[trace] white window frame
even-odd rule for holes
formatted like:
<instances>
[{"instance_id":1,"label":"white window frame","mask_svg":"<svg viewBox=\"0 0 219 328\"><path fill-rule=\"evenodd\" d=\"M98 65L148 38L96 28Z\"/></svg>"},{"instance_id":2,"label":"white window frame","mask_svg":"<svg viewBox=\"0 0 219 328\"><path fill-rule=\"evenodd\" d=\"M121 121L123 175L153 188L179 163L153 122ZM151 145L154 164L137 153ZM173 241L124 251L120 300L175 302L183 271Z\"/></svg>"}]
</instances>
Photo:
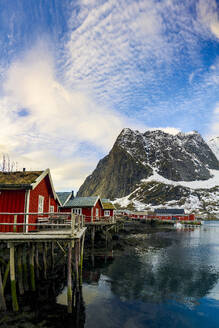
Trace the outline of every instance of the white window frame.
<instances>
[{"instance_id":1,"label":"white window frame","mask_svg":"<svg viewBox=\"0 0 219 328\"><path fill-rule=\"evenodd\" d=\"M110 210L104 210L104 216L110 216Z\"/></svg>"},{"instance_id":2,"label":"white window frame","mask_svg":"<svg viewBox=\"0 0 219 328\"><path fill-rule=\"evenodd\" d=\"M99 208L96 208L96 217L99 217Z\"/></svg>"},{"instance_id":3,"label":"white window frame","mask_svg":"<svg viewBox=\"0 0 219 328\"><path fill-rule=\"evenodd\" d=\"M43 213L44 209L44 196L40 195L38 197L38 213Z\"/></svg>"},{"instance_id":4,"label":"white window frame","mask_svg":"<svg viewBox=\"0 0 219 328\"><path fill-rule=\"evenodd\" d=\"M82 215L82 208L73 208L73 213L77 215Z\"/></svg>"},{"instance_id":5,"label":"white window frame","mask_svg":"<svg viewBox=\"0 0 219 328\"><path fill-rule=\"evenodd\" d=\"M50 213L54 213L55 209L54 205L50 205Z\"/></svg>"}]
</instances>

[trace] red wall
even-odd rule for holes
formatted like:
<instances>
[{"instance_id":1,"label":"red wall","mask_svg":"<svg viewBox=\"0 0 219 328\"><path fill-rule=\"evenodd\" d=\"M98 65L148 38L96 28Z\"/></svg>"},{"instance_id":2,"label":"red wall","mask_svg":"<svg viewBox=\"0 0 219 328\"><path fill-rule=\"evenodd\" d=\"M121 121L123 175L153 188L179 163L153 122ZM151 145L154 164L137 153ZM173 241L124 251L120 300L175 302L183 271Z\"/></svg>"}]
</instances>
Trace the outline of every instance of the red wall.
<instances>
[{"instance_id":1,"label":"red wall","mask_svg":"<svg viewBox=\"0 0 219 328\"><path fill-rule=\"evenodd\" d=\"M38 212L38 201L39 195L43 196L44 198L44 207L43 211L46 212L50 212L49 206L54 204L54 212L58 212L58 207L57 203L54 199L48 175L37 185L35 189L30 191L29 210L29 212ZM44 217L47 215L38 215L40 216L33 215L29 215L29 223L36 223L37 221L37 217ZM36 226L30 226L28 231L35 230Z\"/></svg>"},{"instance_id":2,"label":"red wall","mask_svg":"<svg viewBox=\"0 0 219 328\"><path fill-rule=\"evenodd\" d=\"M102 208L100 200L98 200L96 204L93 208L93 221L97 220L101 217L102 213ZM99 209L99 216L96 217L96 209Z\"/></svg>"},{"instance_id":3,"label":"red wall","mask_svg":"<svg viewBox=\"0 0 219 328\"><path fill-rule=\"evenodd\" d=\"M18 191L12 190L3 190L1 191L0 192L0 212L23 213L25 210L25 190L16 190ZM0 222L5 223L5 222L12 223L14 222L14 216L4 215L0 215ZM3 232L13 232L13 226L0 226L0 231ZM18 216L17 220L18 224L23 222L23 216L22 215ZM23 227L21 225L18 230L18 228L17 227L17 231L22 231Z\"/></svg>"},{"instance_id":4,"label":"red wall","mask_svg":"<svg viewBox=\"0 0 219 328\"><path fill-rule=\"evenodd\" d=\"M82 214L85 215L85 221L87 222L91 222L91 212L92 208L82 208Z\"/></svg>"}]
</instances>

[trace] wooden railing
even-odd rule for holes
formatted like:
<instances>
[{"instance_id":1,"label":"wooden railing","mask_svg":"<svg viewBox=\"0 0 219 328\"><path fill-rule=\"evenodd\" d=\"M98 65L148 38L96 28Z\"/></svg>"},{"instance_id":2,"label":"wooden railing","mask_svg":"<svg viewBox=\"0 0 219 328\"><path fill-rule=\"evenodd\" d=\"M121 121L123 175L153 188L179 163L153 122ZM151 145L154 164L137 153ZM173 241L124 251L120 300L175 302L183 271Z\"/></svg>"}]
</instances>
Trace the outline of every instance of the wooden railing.
<instances>
[{"instance_id":1,"label":"wooden railing","mask_svg":"<svg viewBox=\"0 0 219 328\"><path fill-rule=\"evenodd\" d=\"M92 216L86 216L85 219L85 223L107 223L111 224L116 222L116 220L115 216L96 216L90 217Z\"/></svg>"},{"instance_id":2,"label":"wooden railing","mask_svg":"<svg viewBox=\"0 0 219 328\"><path fill-rule=\"evenodd\" d=\"M49 212L39 213L40 212L32 213L11 213L5 212L0 214L0 233L9 232L20 233L41 232L45 231L62 230L67 230L73 235L82 229L85 225L85 217L82 215L76 215L72 213L63 212L47 213Z\"/></svg>"}]
</instances>

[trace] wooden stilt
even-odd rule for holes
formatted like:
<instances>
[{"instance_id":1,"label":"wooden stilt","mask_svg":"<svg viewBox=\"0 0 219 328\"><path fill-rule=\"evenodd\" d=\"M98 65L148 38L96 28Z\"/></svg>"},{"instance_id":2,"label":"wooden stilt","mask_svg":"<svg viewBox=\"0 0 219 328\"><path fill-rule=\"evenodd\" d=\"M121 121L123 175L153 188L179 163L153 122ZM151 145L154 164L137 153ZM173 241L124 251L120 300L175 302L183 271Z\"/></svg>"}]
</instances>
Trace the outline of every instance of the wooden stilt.
<instances>
[{"instance_id":1,"label":"wooden stilt","mask_svg":"<svg viewBox=\"0 0 219 328\"><path fill-rule=\"evenodd\" d=\"M18 246L17 257L17 261L18 277L18 283L19 291L20 295L23 295L24 294L23 277L22 260L22 251L23 247L22 246Z\"/></svg>"},{"instance_id":2,"label":"wooden stilt","mask_svg":"<svg viewBox=\"0 0 219 328\"><path fill-rule=\"evenodd\" d=\"M92 249L94 249L95 234L95 227L92 227L91 230L91 237Z\"/></svg>"},{"instance_id":3,"label":"wooden stilt","mask_svg":"<svg viewBox=\"0 0 219 328\"><path fill-rule=\"evenodd\" d=\"M4 291L2 279L1 266L0 268L0 311L6 311L7 307L6 309L6 304L4 296Z\"/></svg>"},{"instance_id":4,"label":"wooden stilt","mask_svg":"<svg viewBox=\"0 0 219 328\"><path fill-rule=\"evenodd\" d=\"M11 242L9 246L10 248L10 272L11 286L12 304L13 311L17 312L19 309L17 298L16 286L15 271L15 262L14 258L15 252L14 244L12 243Z\"/></svg>"},{"instance_id":5,"label":"wooden stilt","mask_svg":"<svg viewBox=\"0 0 219 328\"><path fill-rule=\"evenodd\" d=\"M83 258L84 248L84 244L85 234L83 234L81 243L80 256L80 286L82 286L82 279L83 263Z\"/></svg>"},{"instance_id":6,"label":"wooden stilt","mask_svg":"<svg viewBox=\"0 0 219 328\"><path fill-rule=\"evenodd\" d=\"M39 247L38 243L36 243L35 248L35 256L36 272L36 276L38 280L40 277L39 271L40 267L39 262Z\"/></svg>"},{"instance_id":7,"label":"wooden stilt","mask_svg":"<svg viewBox=\"0 0 219 328\"><path fill-rule=\"evenodd\" d=\"M10 260L7 265L4 273L3 282L3 290L5 288L7 281L8 276L10 269Z\"/></svg>"},{"instance_id":8,"label":"wooden stilt","mask_svg":"<svg viewBox=\"0 0 219 328\"><path fill-rule=\"evenodd\" d=\"M55 245L53 241L51 244L51 266L53 271L54 267L54 256L55 254L54 253Z\"/></svg>"},{"instance_id":9,"label":"wooden stilt","mask_svg":"<svg viewBox=\"0 0 219 328\"><path fill-rule=\"evenodd\" d=\"M78 289L79 285L79 241L76 241L75 244L75 278L76 290Z\"/></svg>"},{"instance_id":10,"label":"wooden stilt","mask_svg":"<svg viewBox=\"0 0 219 328\"><path fill-rule=\"evenodd\" d=\"M109 247L108 246L108 240L107 235L107 231L105 231L105 248Z\"/></svg>"},{"instance_id":11,"label":"wooden stilt","mask_svg":"<svg viewBox=\"0 0 219 328\"><path fill-rule=\"evenodd\" d=\"M35 283L35 278L34 263L34 257L35 249L35 245L32 243L30 251L30 275L31 287L32 291L35 291L36 290Z\"/></svg>"},{"instance_id":12,"label":"wooden stilt","mask_svg":"<svg viewBox=\"0 0 219 328\"><path fill-rule=\"evenodd\" d=\"M68 309L68 313L72 313L72 264L71 266L72 258L72 246L71 242L69 242L68 249L68 262L67 279L67 295Z\"/></svg>"},{"instance_id":13,"label":"wooden stilt","mask_svg":"<svg viewBox=\"0 0 219 328\"><path fill-rule=\"evenodd\" d=\"M25 246L23 248L23 268L24 284L24 288L26 292L29 289L28 278L27 261L27 250Z\"/></svg>"},{"instance_id":14,"label":"wooden stilt","mask_svg":"<svg viewBox=\"0 0 219 328\"><path fill-rule=\"evenodd\" d=\"M47 256L47 247L46 243L44 243L43 252L43 258L44 272L44 278L47 279L47 258L46 260Z\"/></svg>"}]
</instances>

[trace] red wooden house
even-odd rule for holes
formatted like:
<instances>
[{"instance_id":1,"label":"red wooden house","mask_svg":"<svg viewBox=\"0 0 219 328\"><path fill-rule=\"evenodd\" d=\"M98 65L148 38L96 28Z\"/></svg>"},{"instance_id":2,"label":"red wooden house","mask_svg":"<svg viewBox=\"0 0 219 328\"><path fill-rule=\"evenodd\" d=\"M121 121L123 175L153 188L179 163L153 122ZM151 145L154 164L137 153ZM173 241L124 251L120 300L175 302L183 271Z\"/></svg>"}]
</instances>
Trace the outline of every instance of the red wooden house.
<instances>
[{"instance_id":1,"label":"red wooden house","mask_svg":"<svg viewBox=\"0 0 219 328\"><path fill-rule=\"evenodd\" d=\"M94 222L100 219L102 212L102 208L103 208L100 197L98 196L95 196L91 197L77 197L69 199L64 205L64 206L60 207L60 211L63 212L71 212L75 214L81 215L81 214L85 216L85 221L88 222Z\"/></svg>"},{"instance_id":2,"label":"red wooden house","mask_svg":"<svg viewBox=\"0 0 219 328\"><path fill-rule=\"evenodd\" d=\"M44 171L25 171L25 169L21 172L0 172L0 213L40 213L57 212L60 202L58 197L55 192L49 168ZM18 215L17 220L18 223L36 223L40 214L38 215ZM0 222L13 223L14 221L14 216L10 215L0 215ZM0 225L0 232L7 232L14 231L12 225ZM16 231L24 231L24 226L20 226ZM36 228L33 226L29 226L26 230L30 231Z\"/></svg>"},{"instance_id":3,"label":"red wooden house","mask_svg":"<svg viewBox=\"0 0 219 328\"><path fill-rule=\"evenodd\" d=\"M155 218L161 220L169 220L186 221L191 221L195 220L195 215L193 214L185 214L184 209L175 209L162 208L158 209L155 209L153 218Z\"/></svg>"},{"instance_id":4,"label":"red wooden house","mask_svg":"<svg viewBox=\"0 0 219 328\"><path fill-rule=\"evenodd\" d=\"M116 209L112 202L108 199L101 199L102 207L103 207L102 209L101 216L104 217L114 217L114 212Z\"/></svg>"}]
</instances>

